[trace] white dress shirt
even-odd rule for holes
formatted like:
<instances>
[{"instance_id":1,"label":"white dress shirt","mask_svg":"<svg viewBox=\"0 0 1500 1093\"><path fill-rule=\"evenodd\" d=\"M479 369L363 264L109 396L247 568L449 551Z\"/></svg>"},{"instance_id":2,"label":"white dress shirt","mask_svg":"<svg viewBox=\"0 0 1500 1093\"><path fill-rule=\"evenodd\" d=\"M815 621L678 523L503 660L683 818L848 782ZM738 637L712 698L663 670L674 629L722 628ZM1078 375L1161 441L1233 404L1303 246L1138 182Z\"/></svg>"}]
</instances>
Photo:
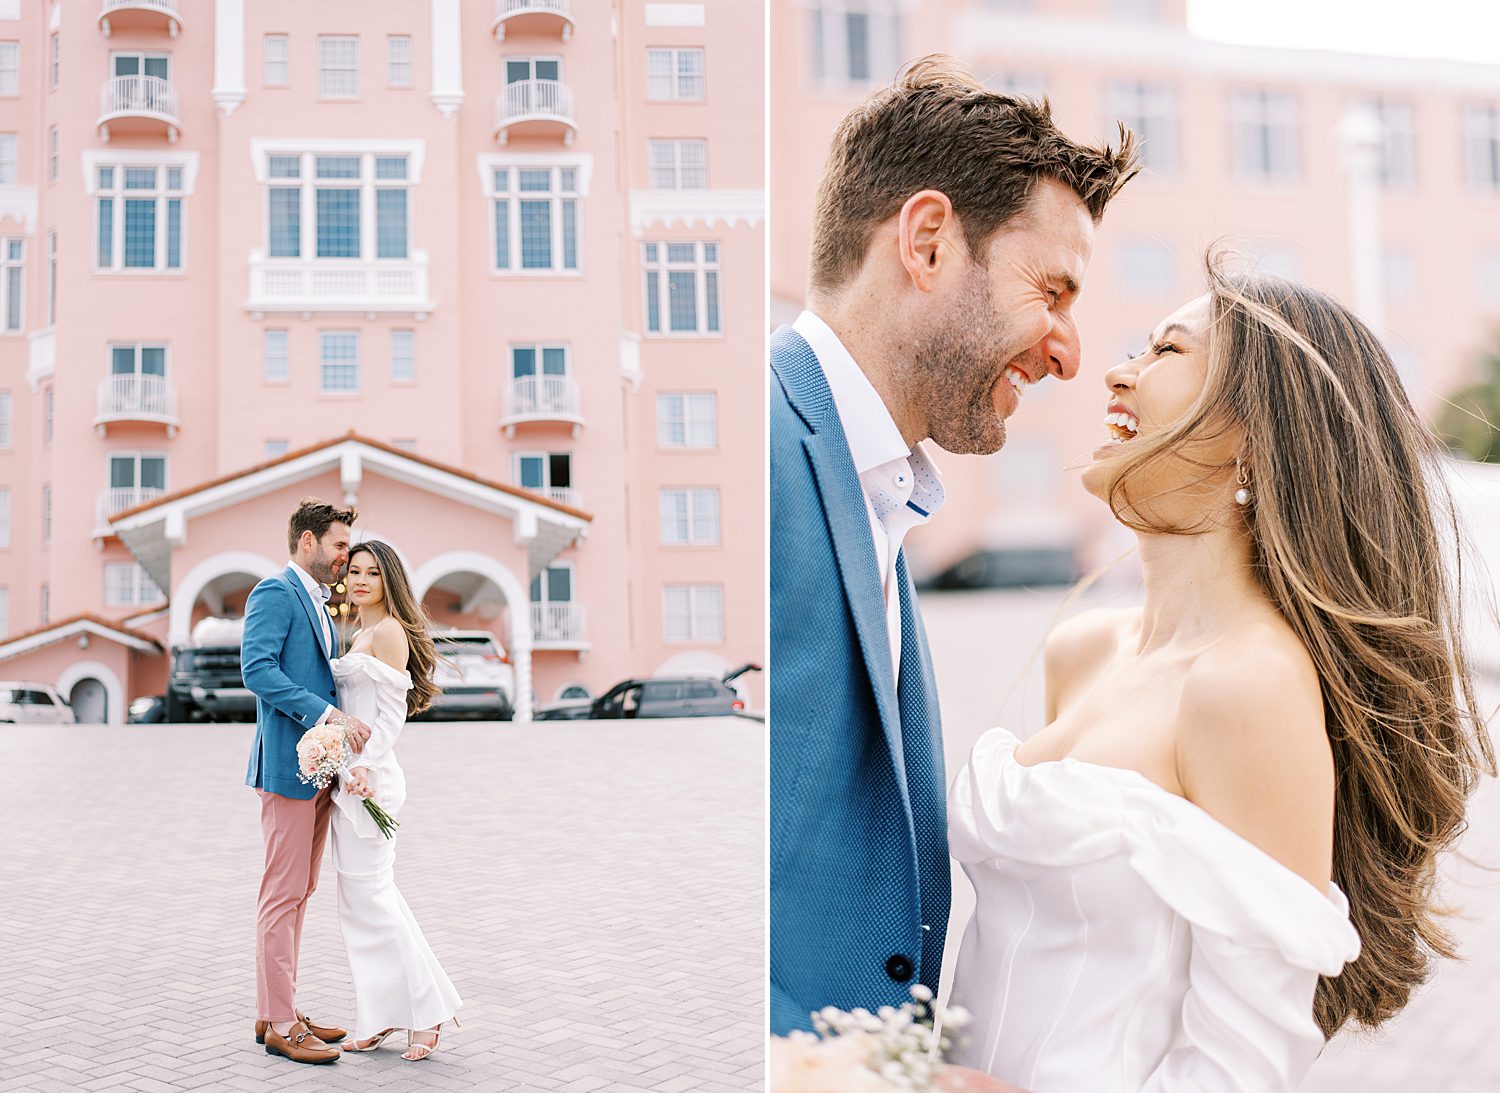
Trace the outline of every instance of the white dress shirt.
<instances>
[{"instance_id":1,"label":"white dress shirt","mask_svg":"<svg viewBox=\"0 0 1500 1093\"><path fill-rule=\"evenodd\" d=\"M326 587L317 581L293 561L289 563L311 598L320 624L325 652L333 647L331 624L326 611L327 593ZM321 725L325 723L335 707L330 705L314 724Z\"/></svg>"},{"instance_id":2,"label":"white dress shirt","mask_svg":"<svg viewBox=\"0 0 1500 1093\"><path fill-rule=\"evenodd\" d=\"M809 344L818 359L830 389L864 493L881 586L886 606L886 621L895 680L899 683L901 652L900 603L895 577L896 563L906 532L929 521L942 505L945 497L938 471L920 445L912 450L905 442L882 398L832 329L811 311L803 310L792 326Z\"/></svg>"}]
</instances>

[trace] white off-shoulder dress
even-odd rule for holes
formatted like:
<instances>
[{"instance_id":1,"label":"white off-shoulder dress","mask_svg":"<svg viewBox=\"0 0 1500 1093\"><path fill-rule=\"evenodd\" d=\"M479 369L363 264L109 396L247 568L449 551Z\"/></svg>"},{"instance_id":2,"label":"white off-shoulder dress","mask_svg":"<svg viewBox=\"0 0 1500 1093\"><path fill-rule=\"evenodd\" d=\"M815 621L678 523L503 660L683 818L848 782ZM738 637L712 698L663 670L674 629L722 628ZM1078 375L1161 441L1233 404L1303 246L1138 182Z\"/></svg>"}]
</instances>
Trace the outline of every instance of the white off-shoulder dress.
<instances>
[{"instance_id":1,"label":"white off-shoulder dress","mask_svg":"<svg viewBox=\"0 0 1500 1093\"><path fill-rule=\"evenodd\" d=\"M463 1002L432 951L394 880L396 838L385 839L359 798L347 792L341 781L332 798L335 807L331 823L333 860L336 871L339 921L346 947L356 999L355 1039L367 1039L386 1028L429 1029L453 1017ZM363 767L377 803L397 817L406 799L406 781L395 755L395 745L406 720L406 696L411 684L409 675L364 652L352 652L331 662L339 696L339 708L370 725L372 732L361 753L351 759L350 770Z\"/></svg>"},{"instance_id":2,"label":"white off-shoulder dress","mask_svg":"<svg viewBox=\"0 0 1500 1093\"><path fill-rule=\"evenodd\" d=\"M974 885L978 902L959 949L952 1000L974 1015L954 1059L1038 1093L1279 1093L1295 1089L1325 1042L1312 1014L1318 975L1337 975L1361 950L1344 895L1333 885L1324 893L1193 804L1135 771L1067 759L1024 766L1014 758L1019 739L1001 728L980 738L949 794L950 849Z\"/></svg>"}]
</instances>

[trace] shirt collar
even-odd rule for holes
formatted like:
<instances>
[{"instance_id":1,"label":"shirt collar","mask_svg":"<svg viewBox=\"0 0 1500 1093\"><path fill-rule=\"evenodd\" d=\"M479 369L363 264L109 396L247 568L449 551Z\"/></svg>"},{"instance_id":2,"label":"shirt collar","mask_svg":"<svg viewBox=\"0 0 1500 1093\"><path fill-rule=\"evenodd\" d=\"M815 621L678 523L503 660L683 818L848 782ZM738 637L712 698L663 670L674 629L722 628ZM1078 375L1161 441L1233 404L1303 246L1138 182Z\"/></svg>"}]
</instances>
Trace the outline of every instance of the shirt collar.
<instances>
[{"instance_id":1,"label":"shirt collar","mask_svg":"<svg viewBox=\"0 0 1500 1093\"><path fill-rule=\"evenodd\" d=\"M856 472L860 474L896 459L908 459L911 453L882 398L833 330L820 318L809 310L803 310L792 325L794 330L806 340L817 357L831 392L847 441Z\"/></svg>"},{"instance_id":2,"label":"shirt collar","mask_svg":"<svg viewBox=\"0 0 1500 1093\"><path fill-rule=\"evenodd\" d=\"M289 565L294 571L311 597L317 602L325 603L331 598L331 592L327 587L318 582L294 561L289 561Z\"/></svg>"}]
</instances>

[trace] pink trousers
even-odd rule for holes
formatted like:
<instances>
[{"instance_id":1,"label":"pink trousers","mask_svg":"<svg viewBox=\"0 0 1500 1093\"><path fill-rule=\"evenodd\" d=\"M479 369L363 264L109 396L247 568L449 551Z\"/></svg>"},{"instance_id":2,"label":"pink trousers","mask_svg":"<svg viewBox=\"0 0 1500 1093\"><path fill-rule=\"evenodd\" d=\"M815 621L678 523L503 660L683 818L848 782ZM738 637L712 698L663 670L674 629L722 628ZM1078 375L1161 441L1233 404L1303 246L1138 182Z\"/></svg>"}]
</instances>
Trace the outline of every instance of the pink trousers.
<instances>
[{"instance_id":1,"label":"pink trousers","mask_svg":"<svg viewBox=\"0 0 1500 1093\"><path fill-rule=\"evenodd\" d=\"M308 800L297 800L260 790L262 827L265 846L265 862L258 902L256 955L257 973L257 1020L280 1022L294 1021L298 954L307 901L315 889L328 832L332 800L330 786Z\"/></svg>"}]
</instances>

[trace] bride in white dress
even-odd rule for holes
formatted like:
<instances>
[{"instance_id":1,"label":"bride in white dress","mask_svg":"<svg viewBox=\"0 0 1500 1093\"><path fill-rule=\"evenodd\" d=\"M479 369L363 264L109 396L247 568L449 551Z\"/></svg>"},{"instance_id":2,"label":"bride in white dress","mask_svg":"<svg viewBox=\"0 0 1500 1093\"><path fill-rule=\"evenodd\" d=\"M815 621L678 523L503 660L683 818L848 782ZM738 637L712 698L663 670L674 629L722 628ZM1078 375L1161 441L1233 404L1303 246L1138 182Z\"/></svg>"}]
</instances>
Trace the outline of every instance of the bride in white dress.
<instances>
[{"instance_id":1,"label":"bride in white dress","mask_svg":"<svg viewBox=\"0 0 1500 1093\"><path fill-rule=\"evenodd\" d=\"M1350 1020L1373 1028L1403 1007L1434 955L1454 955L1432 907L1436 857L1461 830L1465 799L1493 759L1475 704L1448 567L1456 537L1444 488L1433 471L1437 452L1379 341L1335 300L1276 278L1229 274L1209 262L1210 292L1162 322L1145 351L1108 372L1110 442L1095 452L1083 480L1138 537L1146 594L1142 609L1084 613L1057 628L1046 643L1047 725L1024 742L1001 728L983 735L954 783L948 804L952 852L972 881L978 901L959 950L952 1000L975 1015L956 1060L1038 1093L1275 1093L1296 1088L1329 1036Z\"/></svg>"},{"instance_id":2,"label":"bride in white dress","mask_svg":"<svg viewBox=\"0 0 1500 1093\"><path fill-rule=\"evenodd\" d=\"M368 796L397 817L406 798L406 783L393 749L407 718L428 706L437 689L431 681L436 652L402 564L392 548L380 541L366 541L351 549L346 584L362 625L346 654L332 662L341 708L371 726L372 735L335 791L331 829L340 925L347 951L356 998L354 1037L344 1045L346 1051L372 1051L397 1029L408 1032L405 1059L419 1062L436 1050L443 1023L454 1018L462 1001L427 943L393 878L397 837L384 837L362 803Z\"/></svg>"}]
</instances>

